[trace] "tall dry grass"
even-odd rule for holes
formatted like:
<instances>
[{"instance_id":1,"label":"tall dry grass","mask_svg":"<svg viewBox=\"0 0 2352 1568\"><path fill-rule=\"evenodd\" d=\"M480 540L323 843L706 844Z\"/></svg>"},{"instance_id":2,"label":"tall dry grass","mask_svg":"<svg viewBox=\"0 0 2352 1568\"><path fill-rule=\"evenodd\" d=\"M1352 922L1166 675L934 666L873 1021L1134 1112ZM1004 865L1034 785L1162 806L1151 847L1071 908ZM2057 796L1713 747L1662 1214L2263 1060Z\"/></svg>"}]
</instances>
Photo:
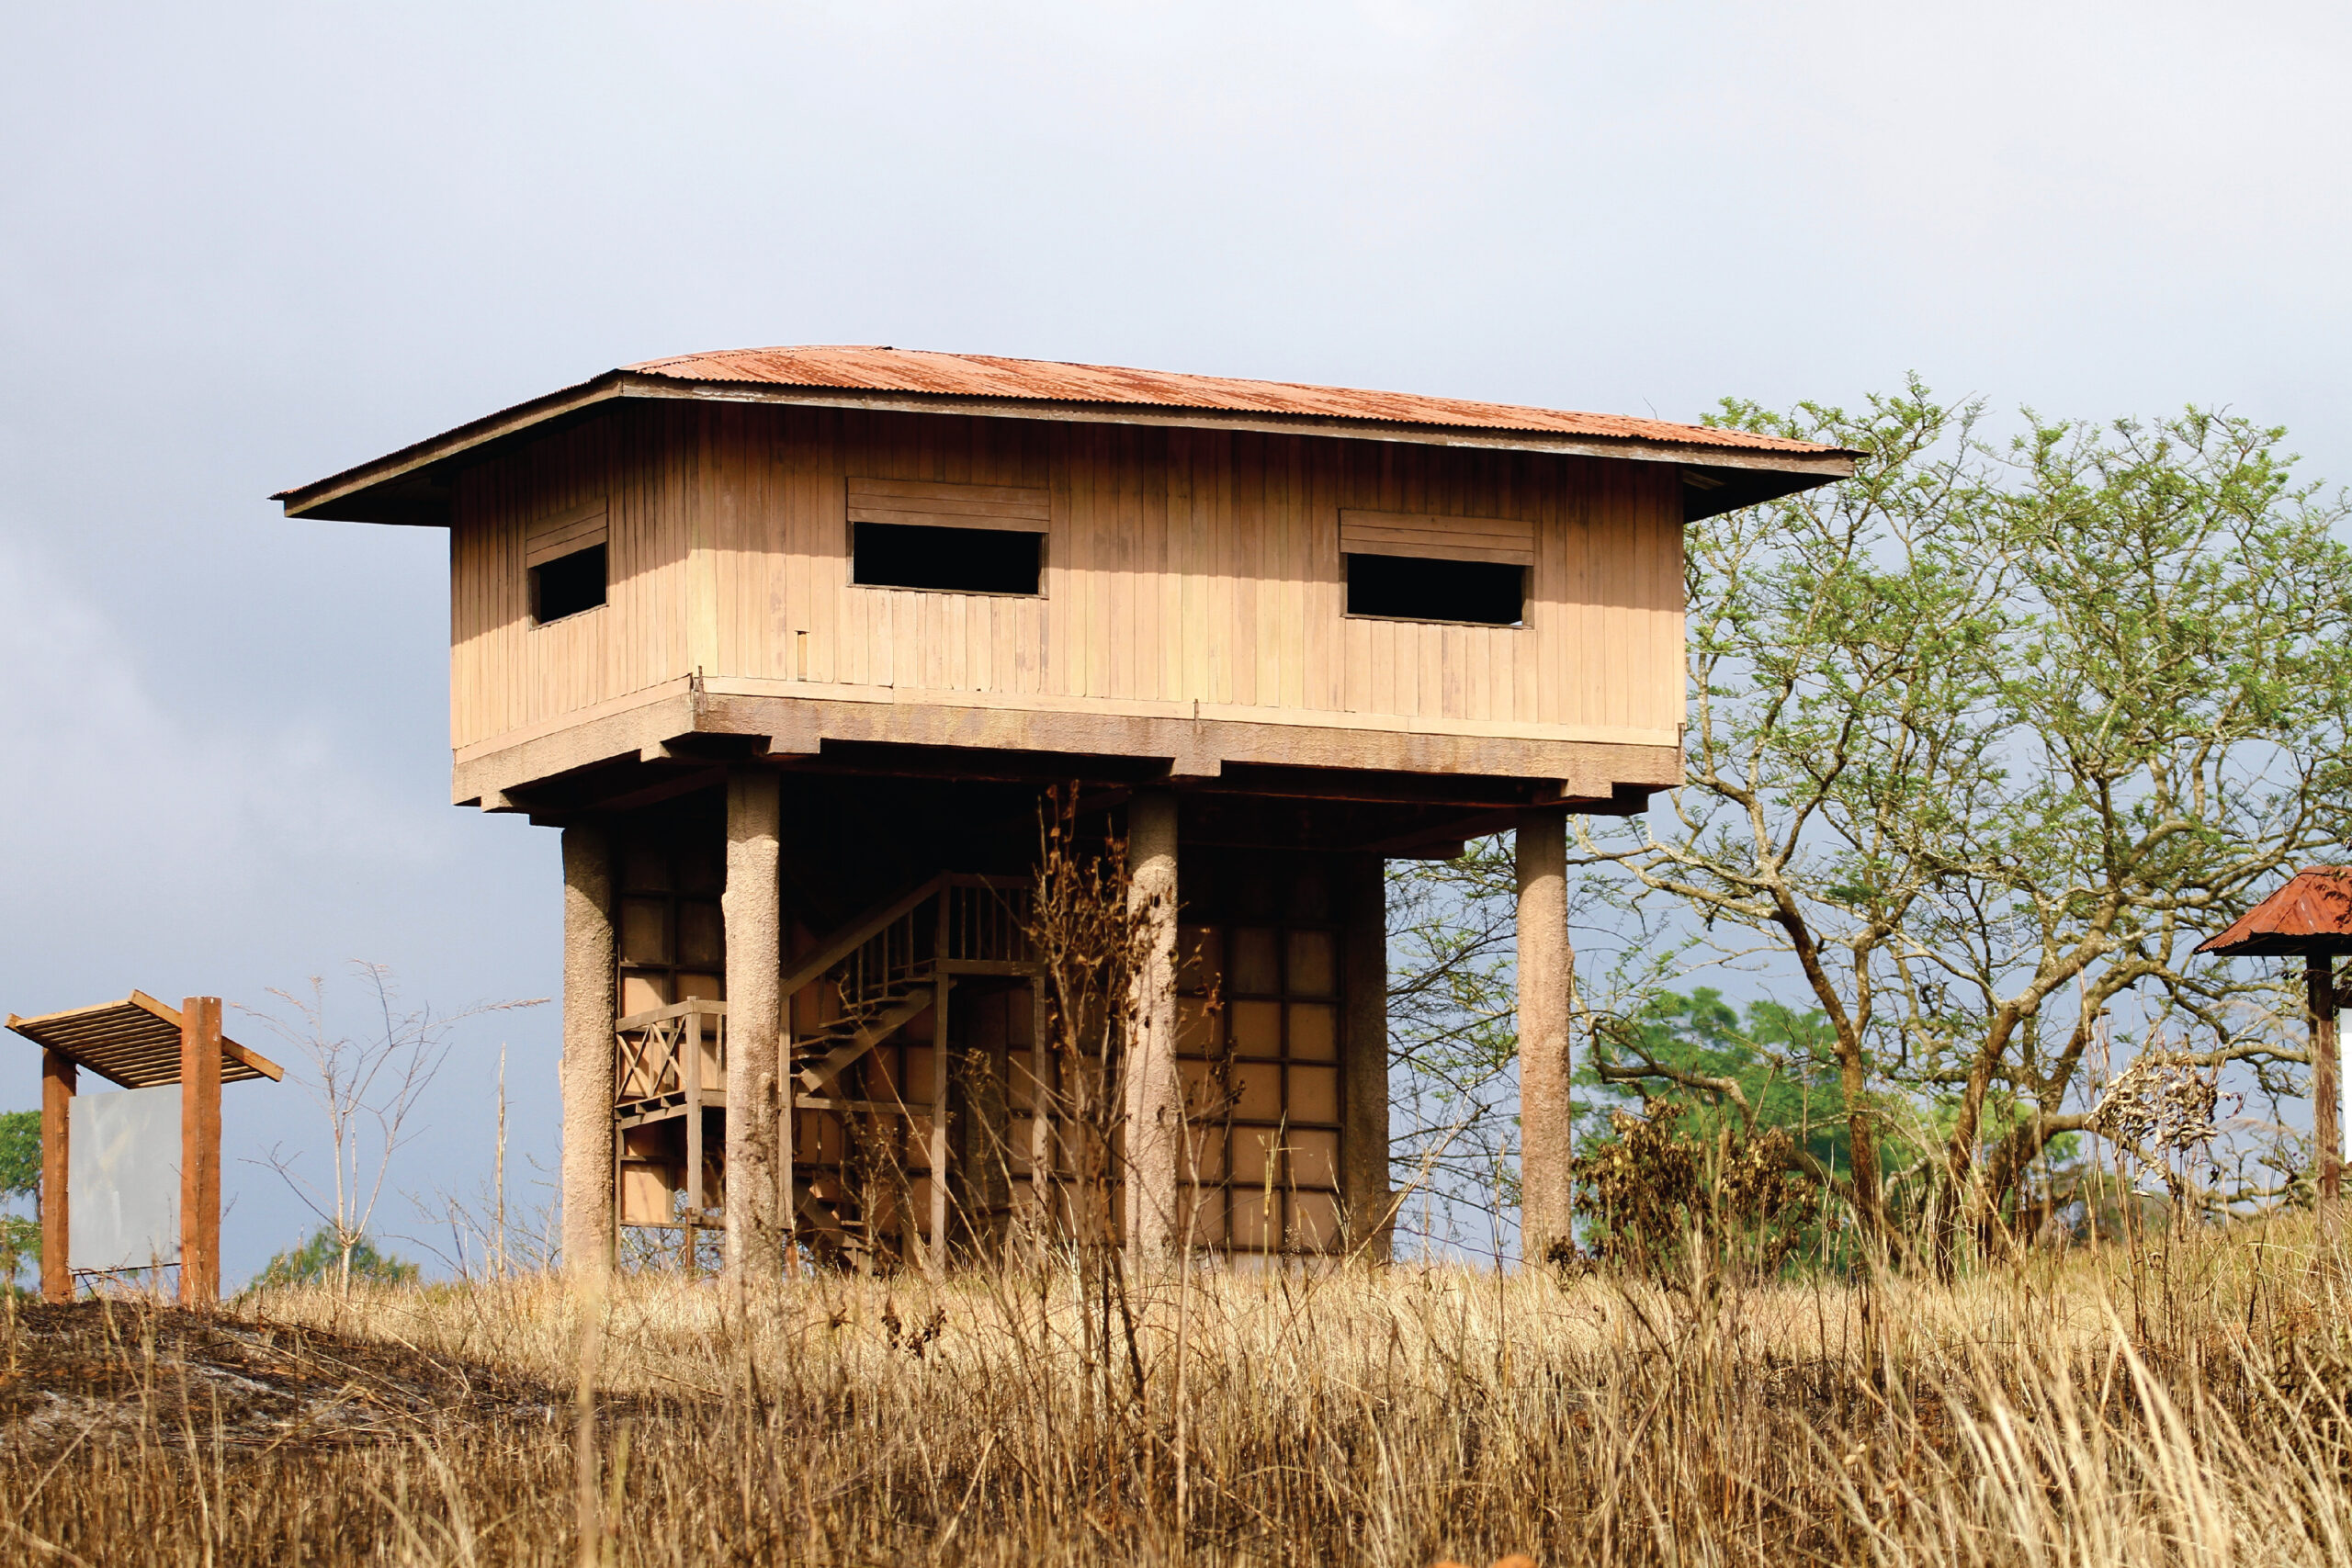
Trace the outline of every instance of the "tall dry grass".
<instances>
[{"instance_id":1,"label":"tall dry grass","mask_svg":"<svg viewBox=\"0 0 2352 1568\"><path fill-rule=\"evenodd\" d=\"M784 1284L741 1307L717 1284L648 1275L622 1280L603 1303L594 1479L605 1535L592 1560L625 1563L1427 1563L1528 1551L1542 1563L2352 1563L2352 1451L2346 1445L2343 1273L2304 1220L2087 1255L2034 1256L1954 1283L1645 1286L1419 1267L1325 1274L1222 1272L1136 1283L1125 1324L1053 1258L935 1284L829 1276ZM119 1408L103 1434L74 1437L85 1405L13 1391L0 1474L0 1557L91 1563L577 1562L571 1393L582 1343L576 1303L548 1280L361 1294L284 1293L239 1303L217 1333L275 1355L362 1422L243 1420L175 1315L107 1307ZM413 1376L397 1368L441 1368L430 1398Z\"/></svg>"}]
</instances>

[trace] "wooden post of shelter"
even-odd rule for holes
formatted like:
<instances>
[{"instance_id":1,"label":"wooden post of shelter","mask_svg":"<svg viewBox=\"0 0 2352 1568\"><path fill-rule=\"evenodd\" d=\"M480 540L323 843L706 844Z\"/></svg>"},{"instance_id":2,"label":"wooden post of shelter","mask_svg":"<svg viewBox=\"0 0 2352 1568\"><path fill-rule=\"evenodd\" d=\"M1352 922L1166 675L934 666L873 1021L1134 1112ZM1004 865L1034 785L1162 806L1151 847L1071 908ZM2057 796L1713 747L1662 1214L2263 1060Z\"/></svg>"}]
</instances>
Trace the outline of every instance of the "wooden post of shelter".
<instances>
[{"instance_id":1,"label":"wooden post of shelter","mask_svg":"<svg viewBox=\"0 0 2352 1568\"><path fill-rule=\"evenodd\" d=\"M204 1306L218 1302L220 1284L221 1100L221 999L216 997L186 998L181 1011L181 1168L179 1303L184 1307Z\"/></svg>"},{"instance_id":2,"label":"wooden post of shelter","mask_svg":"<svg viewBox=\"0 0 2352 1568\"><path fill-rule=\"evenodd\" d=\"M2328 956L2312 953L2306 960L2307 1029L2312 1060L2313 1125L2319 1190L2323 1201L2335 1201L2340 1195L2343 1148L2340 1122L2340 1084L2341 1067L2336 1022L2338 1004L2334 976L2334 960Z\"/></svg>"},{"instance_id":3,"label":"wooden post of shelter","mask_svg":"<svg viewBox=\"0 0 2352 1568\"><path fill-rule=\"evenodd\" d=\"M73 1058L55 1048L45 1048L43 1055L42 1097L42 1182L40 1206L42 1233L41 1280L44 1300L60 1303L70 1301L72 1294L68 1187L71 1104L77 1087L78 1070Z\"/></svg>"},{"instance_id":4,"label":"wooden post of shelter","mask_svg":"<svg viewBox=\"0 0 2352 1568\"><path fill-rule=\"evenodd\" d=\"M2340 1196L2342 1156L2339 1098L2341 1076L2336 1021L2340 996L2334 977L2334 956L2352 951L2352 867L2312 867L2301 871L2217 936L2199 945L2198 952L2226 955L2304 957L2305 961L2305 1012L2311 1060L2315 1183L2321 1205L2332 1209Z\"/></svg>"}]
</instances>

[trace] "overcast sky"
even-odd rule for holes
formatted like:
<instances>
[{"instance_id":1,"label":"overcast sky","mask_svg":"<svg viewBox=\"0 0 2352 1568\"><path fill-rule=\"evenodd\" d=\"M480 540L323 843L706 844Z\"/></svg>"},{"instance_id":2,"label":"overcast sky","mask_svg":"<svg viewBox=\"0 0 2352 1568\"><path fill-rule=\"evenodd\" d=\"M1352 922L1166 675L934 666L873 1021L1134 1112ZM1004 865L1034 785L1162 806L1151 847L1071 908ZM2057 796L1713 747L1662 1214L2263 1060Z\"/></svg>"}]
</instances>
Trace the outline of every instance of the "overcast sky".
<instances>
[{"instance_id":1,"label":"overcast sky","mask_svg":"<svg viewBox=\"0 0 2352 1568\"><path fill-rule=\"evenodd\" d=\"M57 6L6 0L0 94L0 1006L27 1014L122 995L217 992L243 1004L368 957L439 1006L553 993L559 980L556 837L447 801L445 535L283 519L266 495L616 364L692 350L791 343L874 343L1373 387L1693 419L1721 395L1853 400L1916 368L1943 391L2088 417L2222 404L2290 427L2314 476L2352 478L2345 357L2352 19L2342 6L2263 5L746 5ZM458 1191L487 1177L495 1049L513 1043L516 1155L553 1152L553 1008L469 1026L397 1183ZM275 1178L239 1158L321 1142L292 1089L229 1091L227 1272L239 1279L305 1228ZM0 1036L0 1106L38 1103L36 1052Z\"/></svg>"}]
</instances>

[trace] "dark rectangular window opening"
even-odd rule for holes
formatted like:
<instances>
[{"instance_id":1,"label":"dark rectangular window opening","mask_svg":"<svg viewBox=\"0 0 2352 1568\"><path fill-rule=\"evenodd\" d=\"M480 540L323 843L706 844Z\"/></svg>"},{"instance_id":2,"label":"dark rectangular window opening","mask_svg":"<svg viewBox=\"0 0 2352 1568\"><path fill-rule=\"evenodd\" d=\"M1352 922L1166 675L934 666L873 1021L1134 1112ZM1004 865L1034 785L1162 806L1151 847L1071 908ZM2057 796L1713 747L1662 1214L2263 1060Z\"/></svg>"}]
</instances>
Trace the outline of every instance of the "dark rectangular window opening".
<instances>
[{"instance_id":1,"label":"dark rectangular window opening","mask_svg":"<svg viewBox=\"0 0 2352 1568\"><path fill-rule=\"evenodd\" d=\"M542 625L605 604L607 585L607 546L599 544L546 562L529 570L534 620Z\"/></svg>"},{"instance_id":2,"label":"dark rectangular window opening","mask_svg":"<svg viewBox=\"0 0 2352 1568\"><path fill-rule=\"evenodd\" d=\"M1022 531L859 522L853 525L853 581L860 585L1035 596L1039 593L1041 535Z\"/></svg>"},{"instance_id":3,"label":"dark rectangular window opening","mask_svg":"<svg viewBox=\"0 0 2352 1568\"><path fill-rule=\"evenodd\" d=\"M1346 555L1347 614L1412 620L1514 626L1523 621L1524 568L1510 564L1352 553Z\"/></svg>"}]
</instances>

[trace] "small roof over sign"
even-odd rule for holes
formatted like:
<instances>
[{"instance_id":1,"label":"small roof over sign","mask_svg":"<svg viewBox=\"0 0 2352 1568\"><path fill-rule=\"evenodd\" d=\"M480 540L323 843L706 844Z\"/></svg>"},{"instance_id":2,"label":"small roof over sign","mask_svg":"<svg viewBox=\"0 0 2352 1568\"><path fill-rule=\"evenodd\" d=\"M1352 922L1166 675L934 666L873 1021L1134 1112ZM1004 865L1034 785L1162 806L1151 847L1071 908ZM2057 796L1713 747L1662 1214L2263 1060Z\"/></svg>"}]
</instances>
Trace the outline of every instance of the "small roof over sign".
<instances>
[{"instance_id":1,"label":"small roof over sign","mask_svg":"<svg viewBox=\"0 0 2352 1568\"><path fill-rule=\"evenodd\" d=\"M179 1082L183 1019L180 1011L137 990L123 1000L29 1018L8 1014L6 1028L63 1055L125 1089L141 1089ZM221 1040L221 1080L223 1084L257 1078L282 1079L283 1067L224 1035Z\"/></svg>"},{"instance_id":2,"label":"small roof over sign","mask_svg":"<svg viewBox=\"0 0 2352 1568\"><path fill-rule=\"evenodd\" d=\"M2315 867L2304 869L2222 932L2201 944L2197 952L2244 955L2306 955L2352 953L2352 867Z\"/></svg>"}]
</instances>

